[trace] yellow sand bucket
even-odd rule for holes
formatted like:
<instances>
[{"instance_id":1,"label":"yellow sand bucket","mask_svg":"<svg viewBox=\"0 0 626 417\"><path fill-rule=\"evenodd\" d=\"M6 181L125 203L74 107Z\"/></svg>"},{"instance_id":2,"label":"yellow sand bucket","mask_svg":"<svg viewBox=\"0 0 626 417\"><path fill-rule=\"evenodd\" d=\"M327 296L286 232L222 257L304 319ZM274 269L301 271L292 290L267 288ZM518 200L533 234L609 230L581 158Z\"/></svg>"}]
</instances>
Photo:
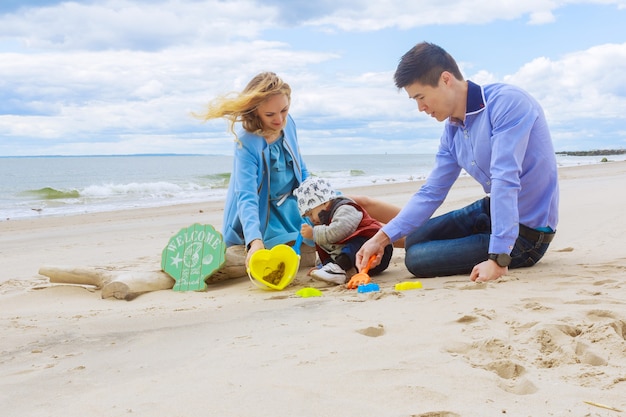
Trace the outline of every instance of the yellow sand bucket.
<instances>
[{"instance_id":1,"label":"yellow sand bucket","mask_svg":"<svg viewBox=\"0 0 626 417\"><path fill-rule=\"evenodd\" d=\"M251 281L258 287L263 289L282 290L293 281L299 268L300 258L300 246L302 242L302 237L299 233L293 248L284 244L280 244L274 247L270 250L264 249L256 251L252 256L249 263L248 274Z\"/></svg>"}]
</instances>

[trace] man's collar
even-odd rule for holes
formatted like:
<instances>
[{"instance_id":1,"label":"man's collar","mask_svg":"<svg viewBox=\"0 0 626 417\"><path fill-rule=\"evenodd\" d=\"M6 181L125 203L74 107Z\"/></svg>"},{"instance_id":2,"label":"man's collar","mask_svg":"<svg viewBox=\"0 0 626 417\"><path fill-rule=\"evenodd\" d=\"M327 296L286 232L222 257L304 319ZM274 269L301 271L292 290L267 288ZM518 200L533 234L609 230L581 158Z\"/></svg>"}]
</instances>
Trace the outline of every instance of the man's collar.
<instances>
[{"instance_id":1,"label":"man's collar","mask_svg":"<svg viewBox=\"0 0 626 417\"><path fill-rule=\"evenodd\" d=\"M467 91L466 107L465 120L459 120L459 119L452 117L449 118L449 122L455 125L464 126L465 121L469 115L477 114L485 108L483 92L482 87L468 80L467 83L468 88Z\"/></svg>"},{"instance_id":2,"label":"man's collar","mask_svg":"<svg viewBox=\"0 0 626 417\"><path fill-rule=\"evenodd\" d=\"M466 116L474 114L482 111L485 107L484 99L483 94L482 87L468 80L467 82L468 86L467 95L466 112Z\"/></svg>"}]
</instances>

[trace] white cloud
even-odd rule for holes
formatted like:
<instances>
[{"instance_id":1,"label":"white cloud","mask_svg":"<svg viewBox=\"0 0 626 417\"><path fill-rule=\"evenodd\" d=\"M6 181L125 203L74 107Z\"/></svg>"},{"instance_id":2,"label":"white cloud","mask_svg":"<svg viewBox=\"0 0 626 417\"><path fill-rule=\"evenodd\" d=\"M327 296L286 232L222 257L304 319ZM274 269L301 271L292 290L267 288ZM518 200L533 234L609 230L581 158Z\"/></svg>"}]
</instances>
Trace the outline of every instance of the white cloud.
<instances>
[{"instance_id":1,"label":"white cloud","mask_svg":"<svg viewBox=\"0 0 626 417\"><path fill-rule=\"evenodd\" d=\"M545 11L531 12L529 18L529 24L536 25L546 24L549 23L553 23L556 19L552 11L548 10L543 10Z\"/></svg>"},{"instance_id":2,"label":"white cloud","mask_svg":"<svg viewBox=\"0 0 626 417\"><path fill-rule=\"evenodd\" d=\"M505 81L524 86L536 96L550 111L552 119L560 123L573 122L582 118L599 118L622 119L626 118L626 81L623 75L626 71L626 43L621 44L609 44L596 46L589 49L568 54L557 60L540 57L525 65L515 74L505 77Z\"/></svg>"},{"instance_id":3,"label":"white cloud","mask_svg":"<svg viewBox=\"0 0 626 417\"><path fill-rule=\"evenodd\" d=\"M262 30L268 28L277 17L277 10L251 0L218 1L214 0L196 1L171 0L157 3L126 0L107 0L90 3L65 2L48 7L19 9L16 13L0 17L0 36L19 39L27 47L33 49L81 49L104 50L108 49L159 50L175 45L187 45L207 43L217 44L235 39L255 39ZM254 16L246 16L245 11L253 11Z\"/></svg>"},{"instance_id":4,"label":"white cloud","mask_svg":"<svg viewBox=\"0 0 626 417\"><path fill-rule=\"evenodd\" d=\"M501 20L510 20L528 16L529 24L541 24L550 23L556 20L552 12L571 3L580 3L576 1L529 0L525 1L507 0L479 0L475 1L457 0L439 0L417 1L412 0L394 1L377 1L359 0L361 1L338 2L335 10L331 11L325 16L313 18L305 24L332 30L338 29L346 31L369 31L392 27L404 29L430 25L480 24ZM622 4L623 0L591 0L583 3L612 4Z\"/></svg>"},{"instance_id":5,"label":"white cloud","mask_svg":"<svg viewBox=\"0 0 626 417\"><path fill-rule=\"evenodd\" d=\"M626 80L623 76L626 71L626 43L599 45L588 49L567 54L557 60L544 57L537 58L525 65L516 73L505 77L504 81L524 87L540 101L544 108L553 132L553 138L559 149L595 149L605 147L626 147L626 132L619 128L626 118ZM613 143L607 146L602 144Z\"/></svg>"},{"instance_id":6,"label":"white cloud","mask_svg":"<svg viewBox=\"0 0 626 417\"><path fill-rule=\"evenodd\" d=\"M0 79L11 80L2 90L18 99L26 110L13 115L6 108L0 119L0 136L9 138L36 137L52 139L94 140L123 143L132 135L161 135L169 131L177 131L181 134L175 146L181 152L200 152L200 149L185 150L187 136L206 128L189 114L198 110L216 94L240 89L252 75L263 70L280 70L284 65L287 70L281 73L288 81L292 73L294 77L307 66L334 58L334 54L289 50L286 44L274 42L255 41L202 48L175 48L157 52L115 51L86 52L80 51L68 52L56 51L39 54L0 54L0 60L11 64L0 66ZM119 153L121 149L112 147L110 152ZM220 152L230 151L229 143ZM275 57L279 59L279 66L273 61Z\"/></svg>"}]
</instances>

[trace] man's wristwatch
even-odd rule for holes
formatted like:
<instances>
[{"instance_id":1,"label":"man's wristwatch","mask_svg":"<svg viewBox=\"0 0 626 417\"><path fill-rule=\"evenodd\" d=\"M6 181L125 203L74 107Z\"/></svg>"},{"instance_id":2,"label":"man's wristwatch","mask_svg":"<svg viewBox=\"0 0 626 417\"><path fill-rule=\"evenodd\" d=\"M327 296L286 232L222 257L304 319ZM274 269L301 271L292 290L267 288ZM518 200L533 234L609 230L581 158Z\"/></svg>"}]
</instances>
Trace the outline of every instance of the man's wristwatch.
<instances>
[{"instance_id":1,"label":"man's wristwatch","mask_svg":"<svg viewBox=\"0 0 626 417\"><path fill-rule=\"evenodd\" d=\"M507 267L510 265L511 261L511 257L509 254L503 253L497 254L492 253L488 254L488 259L495 261L500 267Z\"/></svg>"}]
</instances>

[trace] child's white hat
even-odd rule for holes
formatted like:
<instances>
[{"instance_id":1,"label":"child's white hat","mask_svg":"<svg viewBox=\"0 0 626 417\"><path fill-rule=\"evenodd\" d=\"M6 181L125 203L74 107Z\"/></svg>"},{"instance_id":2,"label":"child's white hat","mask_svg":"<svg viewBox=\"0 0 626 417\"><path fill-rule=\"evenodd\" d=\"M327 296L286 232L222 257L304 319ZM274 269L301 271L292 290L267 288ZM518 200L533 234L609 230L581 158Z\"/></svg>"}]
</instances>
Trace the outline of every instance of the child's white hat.
<instances>
[{"instance_id":1,"label":"child's white hat","mask_svg":"<svg viewBox=\"0 0 626 417\"><path fill-rule=\"evenodd\" d=\"M328 181L322 178L316 177L309 177L304 181L302 182L298 188L293 191L293 193L296 197L299 211L302 216L310 210L337 197L336 193Z\"/></svg>"}]
</instances>

